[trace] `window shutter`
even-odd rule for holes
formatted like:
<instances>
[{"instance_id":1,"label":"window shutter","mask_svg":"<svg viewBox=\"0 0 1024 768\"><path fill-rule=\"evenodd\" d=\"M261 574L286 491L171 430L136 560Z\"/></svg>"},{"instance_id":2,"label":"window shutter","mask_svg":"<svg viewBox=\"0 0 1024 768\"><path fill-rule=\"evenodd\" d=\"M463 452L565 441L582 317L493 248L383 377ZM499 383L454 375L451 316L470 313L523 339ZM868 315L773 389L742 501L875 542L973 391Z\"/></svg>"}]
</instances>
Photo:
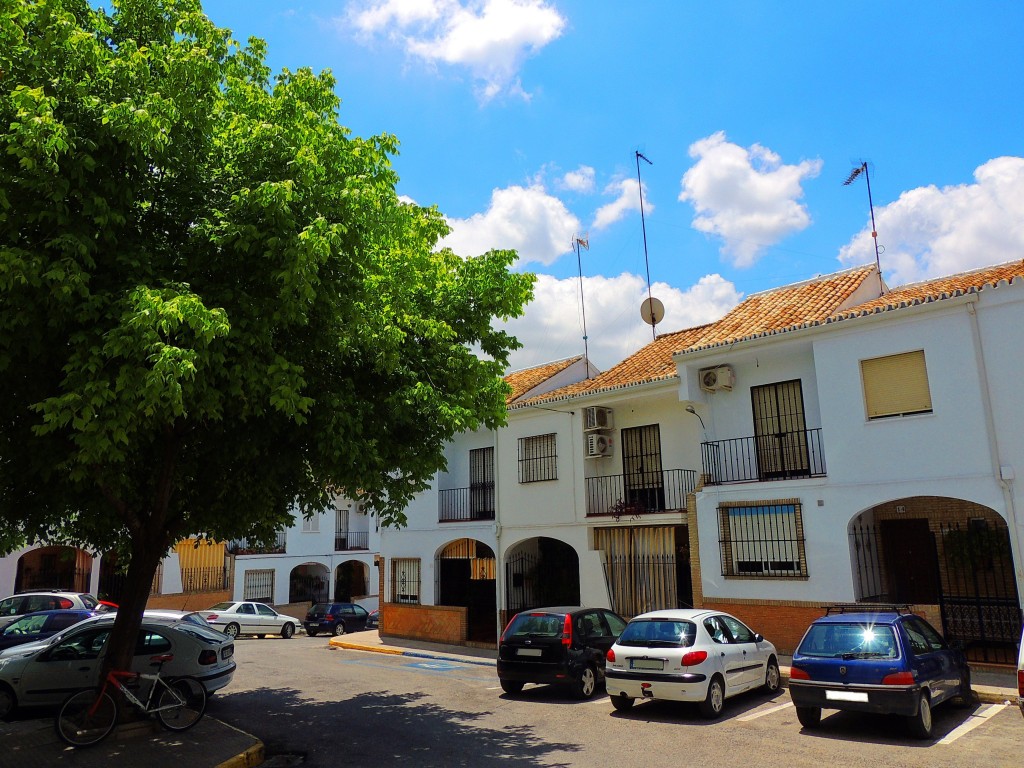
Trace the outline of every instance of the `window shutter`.
<instances>
[{"instance_id":1,"label":"window shutter","mask_svg":"<svg viewBox=\"0 0 1024 768\"><path fill-rule=\"evenodd\" d=\"M924 353L922 349L917 351L860 361L867 414L868 419L931 412L932 408Z\"/></svg>"}]
</instances>

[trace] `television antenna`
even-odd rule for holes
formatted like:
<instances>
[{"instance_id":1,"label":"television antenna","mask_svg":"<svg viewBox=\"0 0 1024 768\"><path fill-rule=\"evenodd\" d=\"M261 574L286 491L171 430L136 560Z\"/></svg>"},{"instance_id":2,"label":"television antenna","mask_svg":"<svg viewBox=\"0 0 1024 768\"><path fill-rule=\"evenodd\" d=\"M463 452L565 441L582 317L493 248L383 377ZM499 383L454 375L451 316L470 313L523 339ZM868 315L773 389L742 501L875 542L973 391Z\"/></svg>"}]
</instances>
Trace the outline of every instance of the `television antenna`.
<instances>
[{"instance_id":1,"label":"television antenna","mask_svg":"<svg viewBox=\"0 0 1024 768\"><path fill-rule=\"evenodd\" d=\"M644 321L652 326L652 338L656 341L656 325L664 318L664 306L660 301L652 296L645 219L642 184L640 169L640 159L644 160L649 166L654 164L638 150L635 150L635 156L637 169L638 187L642 226L648 296L641 306L641 316Z\"/></svg>"}]
</instances>

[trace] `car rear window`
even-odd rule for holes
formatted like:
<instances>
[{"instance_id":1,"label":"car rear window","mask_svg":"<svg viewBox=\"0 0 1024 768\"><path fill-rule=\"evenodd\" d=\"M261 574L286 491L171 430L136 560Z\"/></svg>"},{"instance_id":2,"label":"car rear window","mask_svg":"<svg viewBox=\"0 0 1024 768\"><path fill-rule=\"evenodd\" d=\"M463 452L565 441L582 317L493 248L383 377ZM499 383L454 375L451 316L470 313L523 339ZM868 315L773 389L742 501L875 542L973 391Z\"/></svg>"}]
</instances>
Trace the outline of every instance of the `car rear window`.
<instances>
[{"instance_id":1,"label":"car rear window","mask_svg":"<svg viewBox=\"0 0 1024 768\"><path fill-rule=\"evenodd\" d=\"M325 603L315 603L310 609L310 613L328 613L331 606L331 604Z\"/></svg>"},{"instance_id":2,"label":"car rear window","mask_svg":"<svg viewBox=\"0 0 1024 768\"><path fill-rule=\"evenodd\" d=\"M830 658L897 658L899 654L898 645L891 625L848 623L818 623L811 626L798 648L797 654L813 657Z\"/></svg>"},{"instance_id":3,"label":"car rear window","mask_svg":"<svg viewBox=\"0 0 1024 768\"><path fill-rule=\"evenodd\" d=\"M506 637L558 637L562 635L565 624L565 615L536 613L532 614L526 613L517 615L506 632Z\"/></svg>"},{"instance_id":4,"label":"car rear window","mask_svg":"<svg viewBox=\"0 0 1024 768\"><path fill-rule=\"evenodd\" d=\"M213 606L208 610L213 611L226 611L233 607L236 604L233 602L222 602Z\"/></svg>"},{"instance_id":5,"label":"car rear window","mask_svg":"<svg viewBox=\"0 0 1024 768\"><path fill-rule=\"evenodd\" d=\"M696 633L696 626L693 622L682 620L660 619L643 619L630 621L617 640L618 644L624 646L647 647L688 647L693 644Z\"/></svg>"}]
</instances>

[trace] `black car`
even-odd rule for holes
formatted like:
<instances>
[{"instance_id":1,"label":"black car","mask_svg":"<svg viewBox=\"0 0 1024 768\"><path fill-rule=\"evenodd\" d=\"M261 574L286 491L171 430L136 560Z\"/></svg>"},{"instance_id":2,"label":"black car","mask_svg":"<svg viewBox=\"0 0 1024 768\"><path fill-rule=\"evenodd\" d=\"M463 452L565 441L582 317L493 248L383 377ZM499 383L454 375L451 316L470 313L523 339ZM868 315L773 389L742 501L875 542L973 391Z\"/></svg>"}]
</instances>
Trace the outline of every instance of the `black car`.
<instances>
[{"instance_id":1,"label":"black car","mask_svg":"<svg viewBox=\"0 0 1024 768\"><path fill-rule=\"evenodd\" d=\"M365 608L355 603L341 602L333 603L315 603L307 613L303 623L304 628L309 636L314 636L322 632L340 635L354 631L360 631L364 629L369 615Z\"/></svg>"},{"instance_id":2,"label":"black car","mask_svg":"<svg viewBox=\"0 0 1024 768\"><path fill-rule=\"evenodd\" d=\"M69 627L85 619L99 614L94 610L58 609L35 612L20 617L5 627L0 634L0 650L15 646L44 640Z\"/></svg>"},{"instance_id":3,"label":"black car","mask_svg":"<svg viewBox=\"0 0 1024 768\"><path fill-rule=\"evenodd\" d=\"M589 699L604 679L606 654L625 627L627 621L608 609L577 607L537 608L515 614L502 634L498 648L497 671L502 689L509 694L520 693L525 683L560 684L568 687L577 698Z\"/></svg>"}]
</instances>

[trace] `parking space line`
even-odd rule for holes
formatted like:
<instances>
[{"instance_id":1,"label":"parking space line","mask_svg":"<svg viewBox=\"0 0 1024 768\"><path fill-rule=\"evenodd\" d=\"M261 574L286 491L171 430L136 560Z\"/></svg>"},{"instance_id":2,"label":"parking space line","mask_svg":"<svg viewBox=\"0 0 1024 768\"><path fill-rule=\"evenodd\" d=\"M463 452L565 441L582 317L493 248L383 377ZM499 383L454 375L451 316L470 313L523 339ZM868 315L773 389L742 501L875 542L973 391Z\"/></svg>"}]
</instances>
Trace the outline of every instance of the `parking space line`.
<instances>
[{"instance_id":1,"label":"parking space line","mask_svg":"<svg viewBox=\"0 0 1024 768\"><path fill-rule=\"evenodd\" d=\"M737 719L741 722L751 721L759 718L788 708L793 706L792 702L790 701L778 705L746 715Z\"/></svg>"},{"instance_id":2,"label":"parking space line","mask_svg":"<svg viewBox=\"0 0 1024 768\"><path fill-rule=\"evenodd\" d=\"M942 739L936 743L942 745L950 744L979 726L1005 708L1006 704L992 704L986 709L977 714L972 714L969 719L949 733Z\"/></svg>"}]
</instances>

